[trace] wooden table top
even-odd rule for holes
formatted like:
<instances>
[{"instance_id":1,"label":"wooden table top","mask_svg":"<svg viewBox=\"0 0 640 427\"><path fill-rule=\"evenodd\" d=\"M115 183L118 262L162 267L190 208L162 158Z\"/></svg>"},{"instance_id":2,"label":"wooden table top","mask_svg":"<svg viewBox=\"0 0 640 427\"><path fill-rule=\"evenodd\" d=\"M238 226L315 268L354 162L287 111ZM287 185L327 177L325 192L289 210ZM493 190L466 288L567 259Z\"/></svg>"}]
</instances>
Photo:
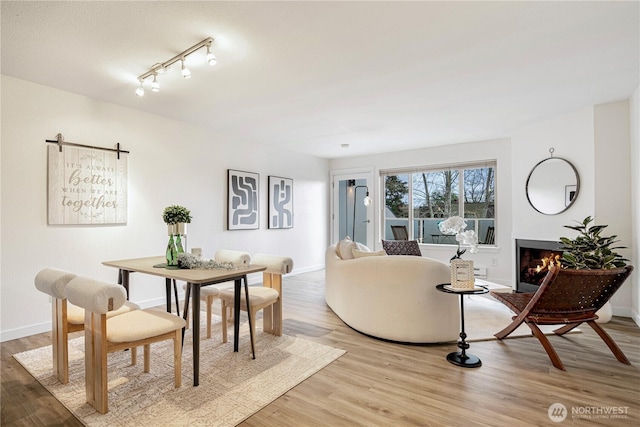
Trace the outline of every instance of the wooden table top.
<instances>
[{"instance_id":1,"label":"wooden table top","mask_svg":"<svg viewBox=\"0 0 640 427\"><path fill-rule=\"evenodd\" d=\"M156 265L166 263L166 258L163 256L150 257L110 261L106 261L101 264L132 272L140 272L161 277L183 281L198 284L230 280L249 274L266 270L266 266L257 265L241 266L230 270L224 269L170 269L163 267L153 267Z\"/></svg>"}]
</instances>

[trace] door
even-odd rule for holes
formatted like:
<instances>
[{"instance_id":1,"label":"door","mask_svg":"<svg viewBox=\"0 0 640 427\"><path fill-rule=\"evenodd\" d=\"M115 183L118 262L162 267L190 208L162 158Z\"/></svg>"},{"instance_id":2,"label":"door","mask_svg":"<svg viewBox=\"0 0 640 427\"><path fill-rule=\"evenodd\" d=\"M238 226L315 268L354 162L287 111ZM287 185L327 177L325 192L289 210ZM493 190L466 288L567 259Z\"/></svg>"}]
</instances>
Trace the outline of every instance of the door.
<instances>
[{"instance_id":1,"label":"door","mask_svg":"<svg viewBox=\"0 0 640 427\"><path fill-rule=\"evenodd\" d=\"M332 245L348 236L354 241L361 243L369 248L373 249L374 240L373 235L373 218L375 202L373 198L374 193L372 185L372 172L364 172L346 173L342 172L332 174Z\"/></svg>"}]
</instances>

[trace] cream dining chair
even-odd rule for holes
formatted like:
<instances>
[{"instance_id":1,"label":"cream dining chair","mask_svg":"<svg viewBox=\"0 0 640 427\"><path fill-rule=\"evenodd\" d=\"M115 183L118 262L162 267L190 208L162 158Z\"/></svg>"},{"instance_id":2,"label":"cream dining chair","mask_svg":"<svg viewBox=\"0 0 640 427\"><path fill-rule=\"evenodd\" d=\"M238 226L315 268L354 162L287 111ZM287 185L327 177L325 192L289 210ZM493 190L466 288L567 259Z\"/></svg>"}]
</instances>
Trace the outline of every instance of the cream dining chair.
<instances>
[{"instance_id":1,"label":"cream dining chair","mask_svg":"<svg viewBox=\"0 0 640 427\"><path fill-rule=\"evenodd\" d=\"M207 327L206 333L207 338L211 338L212 334L212 324L213 304L215 300L219 299L221 291L229 289L233 292L234 282L232 281L225 282L206 286L202 286L200 291L201 295L201 300L205 302L207 321L206 323ZM219 263L225 262L229 262L238 267L247 267L251 262L251 257L249 253L240 251L221 249L215 252L214 260ZM186 289L186 284L182 287ZM186 322L188 327L190 322Z\"/></svg>"},{"instance_id":2,"label":"cream dining chair","mask_svg":"<svg viewBox=\"0 0 640 427\"><path fill-rule=\"evenodd\" d=\"M68 303L66 296L66 288L69 282L78 276L74 274L63 270L48 268L40 271L34 279L35 287L52 298L52 339L53 361L53 372L62 384L67 384L69 380L68 353L68 340L69 334L83 330L85 313L83 309ZM126 301L119 309L107 313L108 318L134 310L139 310L139 305ZM131 351L132 364L136 364L136 352Z\"/></svg>"},{"instance_id":3,"label":"cream dining chair","mask_svg":"<svg viewBox=\"0 0 640 427\"><path fill-rule=\"evenodd\" d=\"M263 273L263 286L248 286L249 298L249 307L247 307L245 293L241 292L241 309L247 312L252 321L251 326L252 348L255 349L255 320L258 311L263 310L263 331L278 336L282 336L282 275L291 272L293 268L293 260L288 257L264 254L256 254L252 259L252 264L268 267ZM223 342L227 343L227 313L232 311L234 303L234 289L222 290L219 295L222 305L222 330Z\"/></svg>"},{"instance_id":4,"label":"cream dining chair","mask_svg":"<svg viewBox=\"0 0 640 427\"><path fill-rule=\"evenodd\" d=\"M69 301L85 310L85 369L86 401L102 414L108 413L108 353L126 349L134 350L137 346L144 346L144 373L150 372L150 344L173 339L174 386L179 389L181 382L182 332L186 323L184 319L171 313L155 310L135 310L116 316L108 317L106 314L123 306L126 300L126 291L122 286L82 277L76 277L70 281L66 289L66 295Z\"/></svg>"}]
</instances>

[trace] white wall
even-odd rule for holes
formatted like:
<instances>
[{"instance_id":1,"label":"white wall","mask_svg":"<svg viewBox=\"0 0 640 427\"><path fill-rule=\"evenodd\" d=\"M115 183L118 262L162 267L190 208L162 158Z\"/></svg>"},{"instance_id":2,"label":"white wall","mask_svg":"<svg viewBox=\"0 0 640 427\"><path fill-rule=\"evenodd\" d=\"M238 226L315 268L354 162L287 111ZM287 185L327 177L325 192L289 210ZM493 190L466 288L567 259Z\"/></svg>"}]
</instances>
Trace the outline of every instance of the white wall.
<instances>
[{"instance_id":1,"label":"white wall","mask_svg":"<svg viewBox=\"0 0 640 427\"><path fill-rule=\"evenodd\" d=\"M632 239L631 180L630 118L628 100L598 105L594 106L595 166L595 194L596 194L594 214L597 223L609 225L604 232L608 235L617 235L619 241L618 245L626 247L617 251L626 258L631 259L633 243ZM632 313L631 294L632 296L633 279L629 279L613 297L611 301L618 314L631 317Z\"/></svg>"},{"instance_id":2,"label":"white wall","mask_svg":"<svg viewBox=\"0 0 640 427\"><path fill-rule=\"evenodd\" d=\"M630 144L631 148L630 152L631 164L631 204L632 216L631 241L632 247L631 264L640 270L640 85L635 91L629 102L630 116ZM632 315L636 323L640 325L640 271L636 270L630 278L633 284L631 293Z\"/></svg>"},{"instance_id":3,"label":"white wall","mask_svg":"<svg viewBox=\"0 0 640 427\"><path fill-rule=\"evenodd\" d=\"M204 256L210 257L220 248L288 255L294 257L294 273L322 268L328 236L327 225L328 161L295 153L247 145L243 141L221 140L205 129L2 75L1 184L1 309L0 340L13 339L50 329L50 307L47 296L37 291L33 284L34 275L42 268L55 267L104 280L115 281L118 271L101 265L102 261L163 254L167 243L166 226L162 220L162 210L169 204L181 204L191 209L193 219L188 228L188 247L202 247ZM53 139L59 131L68 141L112 148L117 141L129 152L129 201L128 224L120 226L47 226L47 151L45 139ZM260 173L260 230L226 231L226 172L228 168ZM285 176L294 179L294 229L268 230L266 225L267 175ZM144 306L162 304L164 300L164 280L133 275L130 299Z\"/></svg>"},{"instance_id":4,"label":"white wall","mask_svg":"<svg viewBox=\"0 0 640 427\"><path fill-rule=\"evenodd\" d=\"M380 170L396 168L429 166L487 160L496 160L497 164L496 182L497 192L496 196L498 225L496 229L496 248L481 248L477 254L466 253L463 258L473 260L475 265L486 267L489 280L510 285L512 272L511 239L512 220L511 211L512 188L510 183L511 175L511 148L509 139L498 139L493 140L413 150L393 152L377 155L335 159L330 162L330 169L335 170L370 166L374 167L374 176L379 177ZM455 252L455 248L450 245L421 245L423 255L448 262ZM381 241L380 224L381 208L385 207L379 203L384 199L380 185L374 185L373 199L376 207L374 221L376 225L375 240L379 246Z\"/></svg>"}]
</instances>

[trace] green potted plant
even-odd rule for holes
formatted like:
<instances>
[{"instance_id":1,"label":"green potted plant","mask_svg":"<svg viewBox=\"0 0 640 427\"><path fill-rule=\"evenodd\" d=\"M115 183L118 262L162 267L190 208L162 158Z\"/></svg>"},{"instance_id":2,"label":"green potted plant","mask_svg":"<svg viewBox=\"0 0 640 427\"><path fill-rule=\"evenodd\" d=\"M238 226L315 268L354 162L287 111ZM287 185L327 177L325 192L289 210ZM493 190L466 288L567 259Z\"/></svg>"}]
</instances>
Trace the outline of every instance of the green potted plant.
<instances>
[{"instance_id":1,"label":"green potted plant","mask_svg":"<svg viewBox=\"0 0 640 427\"><path fill-rule=\"evenodd\" d=\"M614 250L626 248L623 246L612 246L618 242L617 235L607 236L602 235L603 231L608 225L588 225L595 220L589 215L582 222L572 226L568 225L563 227L575 230L579 232L578 236L572 239L565 237L560 238L562 254L561 261L563 268L579 270L582 269L612 269L626 267L628 260L619 254ZM599 317L597 323L606 323L611 319L612 313L611 302L607 302L597 313Z\"/></svg>"},{"instance_id":2,"label":"green potted plant","mask_svg":"<svg viewBox=\"0 0 640 427\"><path fill-rule=\"evenodd\" d=\"M181 236L186 235L186 224L191 222L192 216L191 218L190 210L182 206L176 205L170 205L163 210L163 219L168 227L169 240L166 252L167 265L171 267L176 267L178 264L178 259L177 255L184 252ZM174 242L174 234L176 238Z\"/></svg>"},{"instance_id":3,"label":"green potted plant","mask_svg":"<svg viewBox=\"0 0 640 427\"><path fill-rule=\"evenodd\" d=\"M594 220L589 216L577 225L564 227L578 231L579 235L572 239L565 237L560 238L561 247L560 248L563 252L561 260L562 266L569 269L607 269L620 268L625 266L629 260L623 257L613 250L625 248L624 246L611 246L618 242L616 235L606 237L601 235L602 232L608 225L588 225Z\"/></svg>"}]
</instances>

